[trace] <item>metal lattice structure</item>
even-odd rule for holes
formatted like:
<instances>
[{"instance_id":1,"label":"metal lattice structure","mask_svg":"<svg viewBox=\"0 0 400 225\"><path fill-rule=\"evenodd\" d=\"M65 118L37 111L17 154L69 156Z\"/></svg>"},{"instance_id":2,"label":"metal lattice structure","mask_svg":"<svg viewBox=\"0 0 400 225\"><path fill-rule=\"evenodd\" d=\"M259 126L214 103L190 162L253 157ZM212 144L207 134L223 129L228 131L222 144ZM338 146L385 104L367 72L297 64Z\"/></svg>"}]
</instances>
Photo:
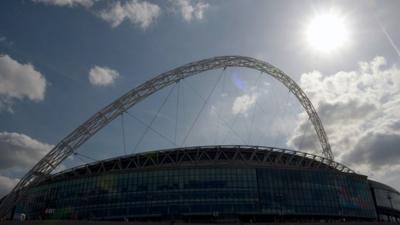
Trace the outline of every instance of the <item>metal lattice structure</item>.
<instances>
[{"instance_id":1,"label":"metal lattice structure","mask_svg":"<svg viewBox=\"0 0 400 225\"><path fill-rule=\"evenodd\" d=\"M229 67L244 67L254 69L271 76L278 80L292 92L301 104L307 113L313 125L322 147L324 156L332 162L334 157L333 157L326 133L313 105L304 92L298 85L298 84L282 71L270 64L253 58L241 56L221 56L193 62L166 72L155 77L136 87L96 113L81 125L64 138L26 174L3 200L0 206L0 218L5 217L15 204L18 199L24 192L29 185L34 185L48 177L54 169L84 143L100 130L127 110L147 97L165 87L175 83L183 79L209 70L222 69Z\"/></svg>"},{"instance_id":2,"label":"metal lattice structure","mask_svg":"<svg viewBox=\"0 0 400 225\"><path fill-rule=\"evenodd\" d=\"M240 166L275 167L312 169L323 170L330 170L338 172L349 173L356 173L348 167L342 164L314 154L286 149L271 147L243 145L214 145L212 146L197 146L177 148L153 151L138 153L94 162L69 169L53 175L47 179L44 183L59 180L65 180L76 177L96 175L105 173L141 169L168 168L174 168L206 166L207 167L213 166L236 165Z\"/></svg>"}]
</instances>

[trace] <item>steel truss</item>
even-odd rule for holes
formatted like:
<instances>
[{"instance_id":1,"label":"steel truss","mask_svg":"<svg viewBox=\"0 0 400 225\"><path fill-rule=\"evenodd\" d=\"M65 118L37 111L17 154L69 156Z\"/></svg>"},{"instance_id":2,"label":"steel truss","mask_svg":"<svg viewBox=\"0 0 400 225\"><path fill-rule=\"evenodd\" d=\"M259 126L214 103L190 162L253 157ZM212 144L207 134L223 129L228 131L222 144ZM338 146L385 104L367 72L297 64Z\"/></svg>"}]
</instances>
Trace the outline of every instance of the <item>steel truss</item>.
<instances>
[{"instance_id":1,"label":"steel truss","mask_svg":"<svg viewBox=\"0 0 400 225\"><path fill-rule=\"evenodd\" d=\"M356 173L346 166L337 162L333 162L326 158L317 155L299 151L270 147L242 145L216 145L214 146L198 146L177 148L133 154L115 158L98 161L66 170L53 175L43 182L45 183L60 180L64 180L76 177L96 175L104 173L138 169L167 168L198 166L208 166L229 165L266 167L277 166L286 168L290 167L307 169L330 170L346 173Z\"/></svg>"},{"instance_id":2,"label":"steel truss","mask_svg":"<svg viewBox=\"0 0 400 225\"><path fill-rule=\"evenodd\" d=\"M21 196L29 185L34 185L47 178L56 167L91 137L108 124L127 110L150 95L160 90L165 87L177 82L182 79L198 74L205 71L231 67L244 67L254 69L269 75L275 78L288 88L296 97L307 113L313 125L321 144L324 156L332 162L334 158L328 140L326 133L313 105L304 92L298 85L298 84L282 71L270 64L253 58L241 56L221 56L193 62L166 72L159 75L151 79L131 90L101 110L96 113L64 138L27 173L4 199L0 205L0 218L5 217L11 210L20 196Z\"/></svg>"}]
</instances>

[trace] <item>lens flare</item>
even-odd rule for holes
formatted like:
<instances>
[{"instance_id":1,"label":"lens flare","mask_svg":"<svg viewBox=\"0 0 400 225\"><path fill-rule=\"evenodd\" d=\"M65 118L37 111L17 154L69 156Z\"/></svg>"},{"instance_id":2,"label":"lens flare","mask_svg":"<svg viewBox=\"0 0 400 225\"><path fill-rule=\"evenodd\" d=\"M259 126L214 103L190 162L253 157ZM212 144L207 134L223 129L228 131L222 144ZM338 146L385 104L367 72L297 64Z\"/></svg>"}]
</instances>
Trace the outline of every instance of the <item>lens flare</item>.
<instances>
[{"instance_id":1,"label":"lens flare","mask_svg":"<svg viewBox=\"0 0 400 225\"><path fill-rule=\"evenodd\" d=\"M245 91L246 90L246 86L245 82L241 79L239 74L235 73L233 73L232 78L233 82L237 88L238 88L243 91Z\"/></svg>"}]
</instances>

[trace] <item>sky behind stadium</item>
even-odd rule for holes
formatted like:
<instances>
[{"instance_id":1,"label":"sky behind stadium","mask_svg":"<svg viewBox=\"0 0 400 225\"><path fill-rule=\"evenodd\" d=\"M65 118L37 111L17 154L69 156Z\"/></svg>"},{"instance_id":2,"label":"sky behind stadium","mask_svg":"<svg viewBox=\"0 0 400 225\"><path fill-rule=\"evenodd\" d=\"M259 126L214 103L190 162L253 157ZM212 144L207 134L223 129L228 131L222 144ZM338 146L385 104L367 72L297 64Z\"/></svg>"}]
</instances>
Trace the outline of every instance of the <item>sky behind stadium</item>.
<instances>
[{"instance_id":1,"label":"sky behind stadium","mask_svg":"<svg viewBox=\"0 0 400 225\"><path fill-rule=\"evenodd\" d=\"M0 2L0 197L15 185L19 178L64 137L93 114L126 92L158 74L193 61L221 55L242 55L261 59L278 67L300 84L316 108L326 129L336 160L359 172L400 189L400 50L400 32L398 28L400 1L238 1L172 0L164 1L144 0L5 0ZM78 149L81 154L68 159L60 169L95 160L124 154L177 146L221 144L249 144L284 147L321 154L321 149L308 119L296 99L280 84L268 76L260 76L259 72L246 69L229 68L224 71L209 71L162 90L134 107L123 118L119 118ZM203 103L210 94L210 101ZM152 123L151 129L145 128Z\"/></svg>"}]
</instances>

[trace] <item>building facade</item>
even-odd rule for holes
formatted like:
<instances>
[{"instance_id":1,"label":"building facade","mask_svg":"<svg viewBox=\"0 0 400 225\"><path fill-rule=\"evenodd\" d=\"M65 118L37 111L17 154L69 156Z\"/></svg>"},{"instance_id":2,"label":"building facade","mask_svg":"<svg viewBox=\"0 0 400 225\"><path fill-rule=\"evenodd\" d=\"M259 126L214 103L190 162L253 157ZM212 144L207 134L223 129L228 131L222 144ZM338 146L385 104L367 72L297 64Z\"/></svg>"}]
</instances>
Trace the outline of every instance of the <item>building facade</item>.
<instances>
[{"instance_id":1,"label":"building facade","mask_svg":"<svg viewBox=\"0 0 400 225\"><path fill-rule=\"evenodd\" d=\"M338 163L330 161L319 156L290 150L251 146L204 146L143 153L105 160L71 169L52 176L29 190L18 203L15 209L15 215L24 214L29 219L82 219L105 220L172 220L176 219L189 220L230 219L250 221L302 220L361 220L365 221L384 220L396 221L395 213L400 212L399 195L397 191L385 185L368 180L366 176L357 174L348 168Z\"/></svg>"},{"instance_id":2,"label":"building facade","mask_svg":"<svg viewBox=\"0 0 400 225\"><path fill-rule=\"evenodd\" d=\"M369 180L370 185L372 194L373 194L376 206L378 217L379 220L384 221L396 222L400 223L400 193L396 190L384 184L374 181Z\"/></svg>"}]
</instances>

